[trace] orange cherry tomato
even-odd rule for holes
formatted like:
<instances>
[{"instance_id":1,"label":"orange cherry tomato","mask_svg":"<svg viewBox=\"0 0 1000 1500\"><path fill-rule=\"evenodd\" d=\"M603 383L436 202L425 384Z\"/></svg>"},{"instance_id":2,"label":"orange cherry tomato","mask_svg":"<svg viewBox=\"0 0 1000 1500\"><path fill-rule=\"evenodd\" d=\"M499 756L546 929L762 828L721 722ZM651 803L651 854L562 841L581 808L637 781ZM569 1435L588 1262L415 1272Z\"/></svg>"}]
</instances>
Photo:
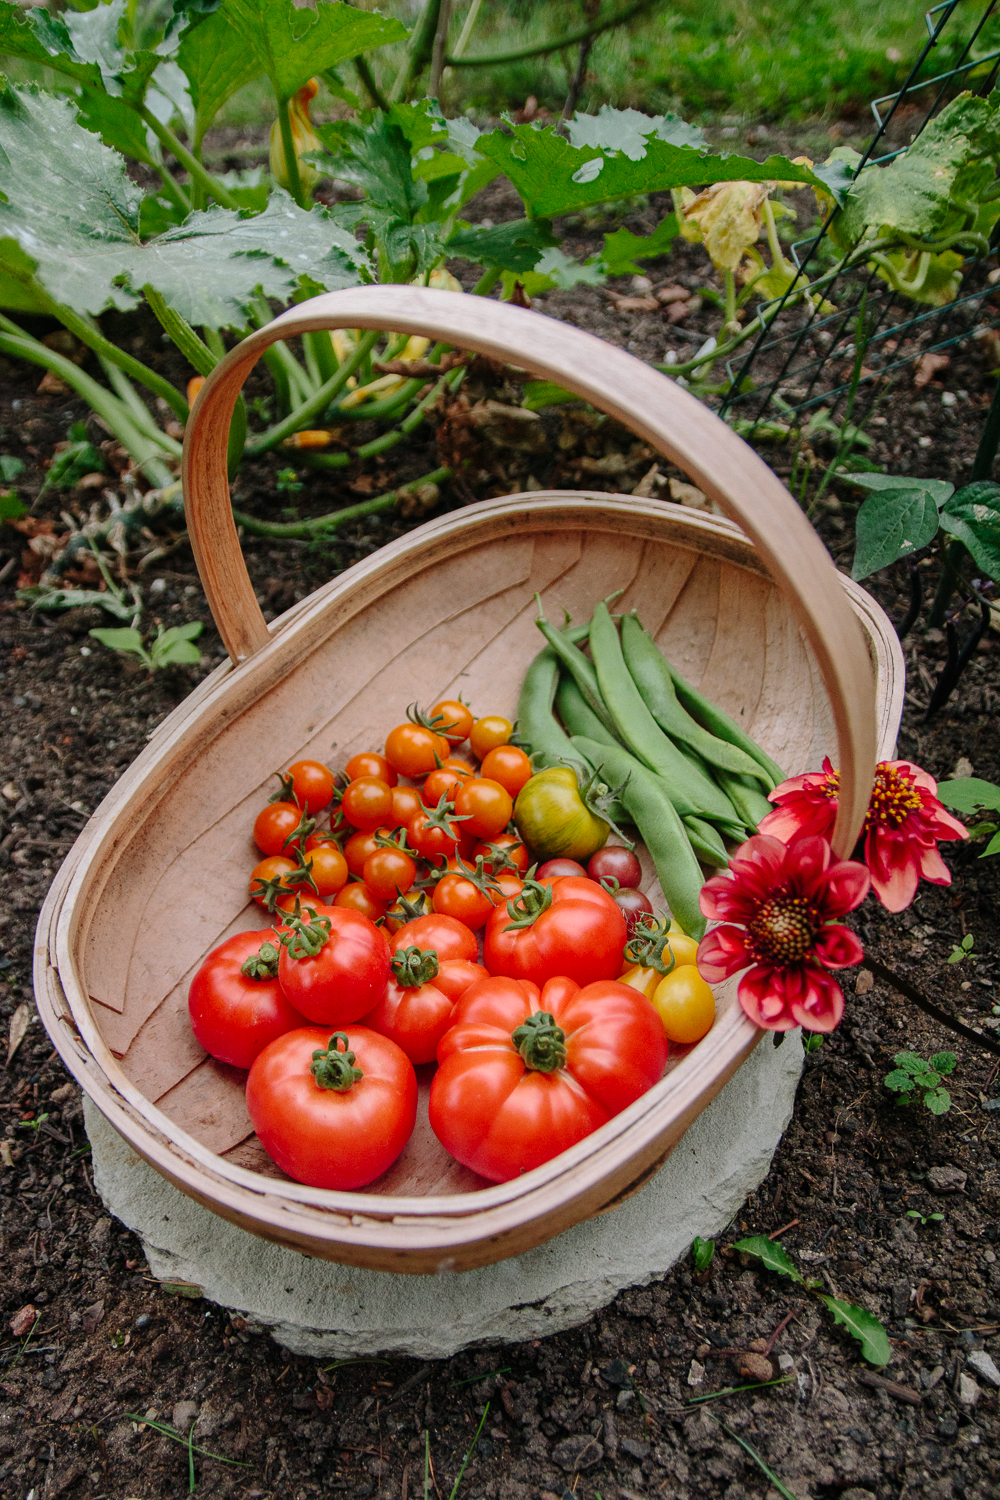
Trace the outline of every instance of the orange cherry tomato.
<instances>
[{"instance_id":1,"label":"orange cherry tomato","mask_svg":"<svg viewBox=\"0 0 1000 1500\"><path fill-rule=\"evenodd\" d=\"M268 805L258 814L254 824L253 835L254 841L263 855L274 856L282 854L288 841L301 822L304 815L299 807L290 802L278 801Z\"/></svg>"},{"instance_id":2,"label":"orange cherry tomato","mask_svg":"<svg viewBox=\"0 0 1000 1500\"><path fill-rule=\"evenodd\" d=\"M469 734L470 746L477 759L483 760L490 751L499 746L507 744L513 731L513 723L500 715L490 715L476 721Z\"/></svg>"},{"instance_id":3,"label":"orange cherry tomato","mask_svg":"<svg viewBox=\"0 0 1000 1500\"><path fill-rule=\"evenodd\" d=\"M318 813L331 802L336 783L334 773L324 764L311 760L302 760L293 764L286 774L292 778L294 796L300 805L310 814Z\"/></svg>"},{"instance_id":4,"label":"orange cherry tomato","mask_svg":"<svg viewBox=\"0 0 1000 1500\"><path fill-rule=\"evenodd\" d=\"M481 777L498 782L512 797L516 797L521 788L531 779L533 772L531 762L527 754L518 747L507 744L491 749L484 759L481 768Z\"/></svg>"},{"instance_id":5,"label":"orange cherry tomato","mask_svg":"<svg viewBox=\"0 0 1000 1500\"><path fill-rule=\"evenodd\" d=\"M475 775L474 769L467 760L461 756L454 754L450 754L443 761L443 767L456 770L463 776Z\"/></svg>"},{"instance_id":6,"label":"orange cherry tomato","mask_svg":"<svg viewBox=\"0 0 1000 1500\"><path fill-rule=\"evenodd\" d=\"M364 831L376 829L391 817L393 796L391 788L382 780L371 776L364 776L350 782L343 792L341 807L342 814L351 825Z\"/></svg>"},{"instance_id":7,"label":"orange cherry tomato","mask_svg":"<svg viewBox=\"0 0 1000 1500\"><path fill-rule=\"evenodd\" d=\"M344 848L344 854L350 873L357 876L362 874L365 861L377 849L376 835L388 836L389 830L385 828L364 832L360 831L349 838Z\"/></svg>"},{"instance_id":8,"label":"orange cherry tomato","mask_svg":"<svg viewBox=\"0 0 1000 1500\"><path fill-rule=\"evenodd\" d=\"M462 785L456 792L454 802L456 815L465 818L464 829L480 838L490 837L503 831L511 819L513 808L513 801L510 793L499 783L491 779L475 778Z\"/></svg>"},{"instance_id":9,"label":"orange cherry tomato","mask_svg":"<svg viewBox=\"0 0 1000 1500\"><path fill-rule=\"evenodd\" d=\"M383 756L375 752L361 752L350 758L345 767L345 773L350 781L363 777L377 777L391 787L395 787L397 783L397 773Z\"/></svg>"},{"instance_id":10,"label":"orange cherry tomato","mask_svg":"<svg viewBox=\"0 0 1000 1500\"><path fill-rule=\"evenodd\" d=\"M366 858L363 868L363 882L377 899L390 902L410 889L416 876L416 864L410 855L398 848L378 847Z\"/></svg>"},{"instance_id":11,"label":"orange cherry tomato","mask_svg":"<svg viewBox=\"0 0 1000 1500\"><path fill-rule=\"evenodd\" d=\"M409 823L416 814L425 810L420 791L416 788L407 786L393 786L392 791L392 808L390 821L395 829Z\"/></svg>"},{"instance_id":12,"label":"orange cherry tomato","mask_svg":"<svg viewBox=\"0 0 1000 1500\"><path fill-rule=\"evenodd\" d=\"M334 841L322 841L306 854L305 861L309 867L319 896L325 898L341 890L348 881L348 866L345 857Z\"/></svg>"},{"instance_id":13,"label":"orange cherry tomato","mask_svg":"<svg viewBox=\"0 0 1000 1500\"><path fill-rule=\"evenodd\" d=\"M491 882L500 888L499 893L490 895L494 906L498 906L520 895L524 887L524 881L516 874L508 869L491 877Z\"/></svg>"},{"instance_id":14,"label":"orange cherry tomato","mask_svg":"<svg viewBox=\"0 0 1000 1500\"><path fill-rule=\"evenodd\" d=\"M414 778L422 777L436 768L438 761L442 761L449 754L450 748L448 741L433 730L412 722L406 722L395 727L388 735L385 746L385 755L391 766L400 774Z\"/></svg>"},{"instance_id":15,"label":"orange cherry tomato","mask_svg":"<svg viewBox=\"0 0 1000 1500\"><path fill-rule=\"evenodd\" d=\"M467 738L474 724L474 716L465 704L457 700L442 700L433 706L428 716L431 720L442 719L435 727L439 733L447 738L450 743L459 744Z\"/></svg>"},{"instance_id":16,"label":"orange cherry tomato","mask_svg":"<svg viewBox=\"0 0 1000 1500\"><path fill-rule=\"evenodd\" d=\"M295 861L284 856L279 855L268 857L259 862L252 872L249 885L249 893L257 903L266 906L267 902L267 892L265 885L290 873L297 868Z\"/></svg>"},{"instance_id":17,"label":"orange cherry tomato","mask_svg":"<svg viewBox=\"0 0 1000 1500\"><path fill-rule=\"evenodd\" d=\"M472 852L473 859L483 856L486 873L492 873L495 867L502 869L509 868L507 861L513 864L518 874L523 875L529 867L531 861L527 848L516 834L501 833L488 840L477 842Z\"/></svg>"},{"instance_id":18,"label":"orange cherry tomato","mask_svg":"<svg viewBox=\"0 0 1000 1500\"><path fill-rule=\"evenodd\" d=\"M469 766L464 773L457 770L452 766L445 764L440 769L436 769L429 774L423 786L423 798L427 806L436 806L442 795L452 800L457 788L472 777L472 770Z\"/></svg>"},{"instance_id":19,"label":"orange cherry tomato","mask_svg":"<svg viewBox=\"0 0 1000 1500\"><path fill-rule=\"evenodd\" d=\"M374 922L381 918L385 913L386 903L378 899L363 881L349 883L342 888L334 900L334 906L357 911Z\"/></svg>"},{"instance_id":20,"label":"orange cherry tomato","mask_svg":"<svg viewBox=\"0 0 1000 1500\"><path fill-rule=\"evenodd\" d=\"M443 916L448 916L463 923L474 931L482 927L494 909L493 900L485 894L466 875L456 872L446 874L435 887L433 902L435 912Z\"/></svg>"}]
</instances>

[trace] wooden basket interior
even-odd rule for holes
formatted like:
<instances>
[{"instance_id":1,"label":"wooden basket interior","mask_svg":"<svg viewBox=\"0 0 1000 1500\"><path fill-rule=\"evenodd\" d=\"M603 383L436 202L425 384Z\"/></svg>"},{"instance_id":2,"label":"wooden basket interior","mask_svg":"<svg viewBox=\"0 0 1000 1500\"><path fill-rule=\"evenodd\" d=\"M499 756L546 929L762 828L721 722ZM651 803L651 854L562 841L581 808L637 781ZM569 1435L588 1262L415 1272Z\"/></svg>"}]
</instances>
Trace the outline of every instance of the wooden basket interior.
<instances>
[{"instance_id":1,"label":"wooden basket interior","mask_svg":"<svg viewBox=\"0 0 1000 1500\"><path fill-rule=\"evenodd\" d=\"M265 926L261 910L246 898L248 875L257 858L250 834L255 815L274 787L273 772L306 755L340 766L355 752L379 746L410 703L461 692L477 711L513 715L525 665L540 647L532 595L539 590L550 618L587 618L597 600L622 589L616 609L635 609L670 659L765 747L778 763L796 771L816 766L836 746L831 712L816 664L784 596L760 570L733 527L724 536L692 527L691 543L629 534L623 522L520 530L468 545L423 567L352 614L335 618L325 639L255 702L219 724L165 792L153 787L140 822L108 855L101 872L102 887L93 886L76 945L96 1027L132 1083L164 1114L211 1150L236 1164L281 1178L255 1139L244 1105L244 1073L208 1058L189 1030L186 1001L190 979L210 949L232 933ZM418 1128L401 1158L369 1193L416 1196L474 1192L488 1185L445 1155L428 1128L426 1110L429 1077L422 1078ZM732 985L719 988L720 1009L735 1003ZM678 1067L688 1049L678 1049L669 1066Z\"/></svg>"}]
</instances>

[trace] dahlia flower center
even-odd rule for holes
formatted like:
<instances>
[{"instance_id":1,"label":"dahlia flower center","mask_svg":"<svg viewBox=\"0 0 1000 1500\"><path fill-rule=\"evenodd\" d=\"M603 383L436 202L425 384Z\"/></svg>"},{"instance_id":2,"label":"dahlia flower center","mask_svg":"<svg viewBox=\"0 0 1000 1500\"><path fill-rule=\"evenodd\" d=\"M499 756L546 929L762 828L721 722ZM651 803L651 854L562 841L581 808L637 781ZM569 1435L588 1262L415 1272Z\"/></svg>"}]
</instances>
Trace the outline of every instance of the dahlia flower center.
<instances>
[{"instance_id":1,"label":"dahlia flower center","mask_svg":"<svg viewBox=\"0 0 1000 1500\"><path fill-rule=\"evenodd\" d=\"M880 824L892 829L899 828L912 813L921 811L922 804L920 794L911 778L897 770L881 764L876 769L876 775L864 829L866 834L873 825Z\"/></svg>"},{"instance_id":2,"label":"dahlia flower center","mask_svg":"<svg viewBox=\"0 0 1000 1500\"><path fill-rule=\"evenodd\" d=\"M788 967L802 962L812 950L815 928L820 925L815 910L806 898L784 889L773 893L761 903L747 928L748 945L757 961L779 967Z\"/></svg>"}]
</instances>

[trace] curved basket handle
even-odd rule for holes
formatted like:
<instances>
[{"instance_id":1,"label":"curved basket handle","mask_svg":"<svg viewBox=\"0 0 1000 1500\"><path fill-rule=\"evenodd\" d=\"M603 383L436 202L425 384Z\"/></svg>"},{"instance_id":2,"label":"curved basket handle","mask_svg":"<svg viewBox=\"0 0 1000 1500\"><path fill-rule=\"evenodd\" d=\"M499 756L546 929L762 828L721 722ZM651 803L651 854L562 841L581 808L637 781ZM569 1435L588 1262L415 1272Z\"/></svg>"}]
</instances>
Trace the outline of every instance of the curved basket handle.
<instances>
[{"instance_id":1,"label":"curved basket handle","mask_svg":"<svg viewBox=\"0 0 1000 1500\"><path fill-rule=\"evenodd\" d=\"M525 368L534 376L557 383L621 422L682 470L746 532L776 583L789 597L814 652L832 705L838 740L841 782L834 846L842 858L853 849L869 803L876 753L874 676L863 635L829 555L804 514L762 459L696 398L634 356L568 324L494 300L412 286L384 285L348 289L318 296L291 309L242 341L210 374L195 403L184 442L183 485L191 545L212 613L230 657L238 662L262 648L270 638L242 556L231 507L227 473L227 438L235 401L251 368L270 344L311 331L342 328L385 329L439 340Z\"/></svg>"}]
</instances>

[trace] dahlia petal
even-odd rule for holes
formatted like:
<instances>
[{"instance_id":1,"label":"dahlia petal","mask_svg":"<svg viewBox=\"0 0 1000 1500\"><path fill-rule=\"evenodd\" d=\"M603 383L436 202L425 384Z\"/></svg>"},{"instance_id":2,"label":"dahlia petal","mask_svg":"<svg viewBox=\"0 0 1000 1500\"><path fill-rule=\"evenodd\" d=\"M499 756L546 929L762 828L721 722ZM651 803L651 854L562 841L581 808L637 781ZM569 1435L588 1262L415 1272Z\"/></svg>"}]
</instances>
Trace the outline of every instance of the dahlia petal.
<instances>
[{"instance_id":1,"label":"dahlia petal","mask_svg":"<svg viewBox=\"0 0 1000 1500\"><path fill-rule=\"evenodd\" d=\"M803 965L795 992L789 996L789 1007L796 1023L809 1030L817 1032L830 1032L839 1024L844 1012L844 997L841 988L825 970Z\"/></svg>"},{"instance_id":2,"label":"dahlia petal","mask_svg":"<svg viewBox=\"0 0 1000 1500\"><path fill-rule=\"evenodd\" d=\"M816 892L818 905L822 915L826 920L843 915L859 906L868 894L871 877L865 866L859 862L846 860L835 863L826 873L822 888Z\"/></svg>"},{"instance_id":3,"label":"dahlia petal","mask_svg":"<svg viewBox=\"0 0 1000 1500\"><path fill-rule=\"evenodd\" d=\"M952 880L952 875L935 845L921 851L919 861L919 874L920 878L930 883L941 885L949 885Z\"/></svg>"},{"instance_id":4,"label":"dahlia petal","mask_svg":"<svg viewBox=\"0 0 1000 1500\"><path fill-rule=\"evenodd\" d=\"M811 835L799 838L787 846L783 872L785 878L794 881L797 887L807 891L822 883L831 861L831 849L826 839Z\"/></svg>"},{"instance_id":5,"label":"dahlia petal","mask_svg":"<svg viewBox=\"0 0 1000 1500\"><path fill-rule=\"evenodd\" d=\"M834 826L836 815L836 803L824 798L821 804L804 800L785 805L780 805L762 819L758 826L758 833L766 835L787 843L800 836L812 835L828 838Z\"/></svg>"},{"instance_id":6,"label":"dahlia petal","mask_svg":"<svg viewBox=\"0 0 1000 1500\"><path fill-rule=\"evenodd\" d=\"M969 838L968 829L957 819L939 802L935 800L934 805L925 809L932 821L933 835L936 840L965 839Z\"/></svg>"},{"instance_id":7,"label":"dahlia petal","mask_svg":"<svg viewBox=\"0 0 1000 1500\"><path fill-rule=\"evenodd\" d=\"M731 874L711 877L703 886L699 898L700 909L705 916L712 920L746 922L751 919L761 898L757 893L745 891Z\"/></svg>"},{"instance_id":8,"label":"dahlia petal","mask_svg":"<svg viewBox=\"0 0 1000 1500\"><path fill-rule=\"evenodd\" d=\"M712 929L701 941L697 951L696 961L699 974L710 984L718 983L747 966L751 961L741 928L729 925Z\"/></svg>"},{"instance_id":9,"label":"dahlia petal","mask_svg":"<svg viewBox=\"0 0 1000 1500\"><path fill-rule=\"evenodd\" d=\"M758 965L749 970L740 982L737 995L741 1005L750 1020L763 1029L783 1031L791 1029L796 1023L787 1006L784 973L768 966Z\"/></svg>"},{"instance_id":10,"label":"dahlia petal","mask_svg":"<svg viewBox=\"0 0 1000 1500\"><path fill-rule=\"evenodd\" d=\"M863 946L854 932L847 927L840 924L833 924L823 929L817 936L813 949L816 960L827 968L839 969L859 964L864 956Z\"/></svg>"},{"instance_id":11,"label":"dahlia petal","mask_svg":"<svg viewBox=\"0 0 1000 1500\"><path fill-rule=\"evenodd\" d=\"M910 905L916 893L920 874L915 864L899 865L887 870L871 870L872 888L883 906L891 912L900 912Z\"/></svg>"},{"instance_id":12,"label":"dahlia petal","mask_svg":"<svg viewBox=\"0 0 1000 1500\"><path fill-rule=\"evenodd\" d=\"M935 780L927 771L913 763L903 760L892 761L880 763L876 770L885 770L899 774L912 781L917 788L936 797L937 785Z\"/></svg>"}]
</instances>

